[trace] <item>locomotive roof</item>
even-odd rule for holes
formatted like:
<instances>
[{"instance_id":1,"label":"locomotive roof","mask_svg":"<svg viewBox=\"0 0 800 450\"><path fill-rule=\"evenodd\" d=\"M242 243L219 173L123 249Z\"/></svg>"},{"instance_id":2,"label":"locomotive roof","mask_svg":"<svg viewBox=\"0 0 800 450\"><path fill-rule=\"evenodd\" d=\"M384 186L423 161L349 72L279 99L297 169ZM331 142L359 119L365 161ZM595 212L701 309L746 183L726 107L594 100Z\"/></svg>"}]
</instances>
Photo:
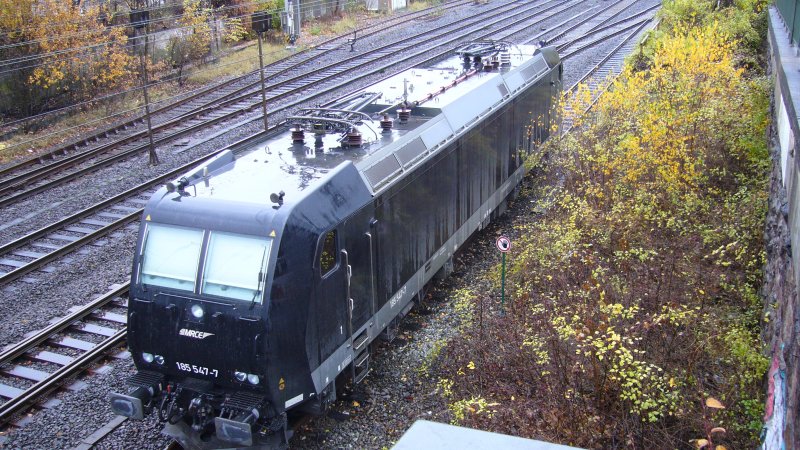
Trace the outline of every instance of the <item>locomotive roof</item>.
<instances>
[{"instance_id":1,"label":"locomotive roof","mask_svg":"<svg viewBox=\"0 0 800 450\"><path fill-rule=\"evenodd\" d=\"M213 169L189 190L194 197L271 206L270 195L281 191L285 192L287 201L300 200L303 191L343 162L352 161L367 185L374 194L448 142L462 130L533 82L558 62L558 56L552 48L538 50L535 46L507 46L505 52L496 58L502 64L491 70L483 70L483 63L473 63L476 58L455 55L430 67L417 67L399 73L364 89L318 108L303 111L287 120L286 131L266 139L218 170ZM363 146L343 146L340 141L347 140L346 132L355 128L360 133ZM299 124L303 127L304 143L294 143L292 129ZM411 110L408 120L401 123L397 112L404 104ZM381 124L385 112L393 122L391 131L382 131ZM327 127L325 135L315 135L314 125Z\"/></svg>"}]
</instances>

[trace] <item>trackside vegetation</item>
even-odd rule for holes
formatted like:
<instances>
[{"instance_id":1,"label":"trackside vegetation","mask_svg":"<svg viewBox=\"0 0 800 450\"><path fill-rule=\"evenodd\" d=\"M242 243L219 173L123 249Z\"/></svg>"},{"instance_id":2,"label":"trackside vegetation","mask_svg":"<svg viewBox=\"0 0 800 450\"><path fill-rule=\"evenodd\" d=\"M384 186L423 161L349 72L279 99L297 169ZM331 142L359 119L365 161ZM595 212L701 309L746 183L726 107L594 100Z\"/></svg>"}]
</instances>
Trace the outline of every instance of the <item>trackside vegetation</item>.
<instances>
[{"instance_id":1,"label":"trackside vegetation","mask_svg":"<svg viewBox=\"0 0 800 450\"><path fill-rule=\"evenodd\" d=\"M576 131L548 143L545 156L533 162L536 179L526 196L537 213L535 219L517 224L515 247L509 259L505 316L483 312L498 305L484 293L460 292L457 306L462 313L461 336L444 345L432 370L425 370L449 405L452 421L461 425L590 448L757 448L764 402L761 382L768 366L760 337L762 302L759 293L765 259L763 233L768 194L769 162L766 134L769 118L769 82L760 68L766 29L764 0L743 0L721 8L715 0L665 0L659 27L588 115L574 117ZM563 115L586 111L591 99L587 87L565 100ZM499 266L486 276L500 288Z\"/></svg>"}]
</instances>

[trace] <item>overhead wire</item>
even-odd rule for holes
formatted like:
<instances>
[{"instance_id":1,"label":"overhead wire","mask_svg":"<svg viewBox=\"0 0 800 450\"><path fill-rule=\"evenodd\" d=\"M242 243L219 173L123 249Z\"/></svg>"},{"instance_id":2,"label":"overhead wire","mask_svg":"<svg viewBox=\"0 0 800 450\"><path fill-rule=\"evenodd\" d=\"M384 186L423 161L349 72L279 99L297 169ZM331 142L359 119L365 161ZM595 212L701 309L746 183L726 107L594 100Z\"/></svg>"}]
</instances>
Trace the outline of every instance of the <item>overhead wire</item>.
<instances>
[{"instance_id":1,"label":"overhead wire","mask_svg":"<svg viewBox=\"0 0 800 450\"><path fill-rule=\"evenodd\" d=\"M143 86L139 85L128 89L78 103L28 117L5 123L4 126L11 126L34 119L76 108L108 100L114 97L121 96L142 90ZM214 67L226 67L232 65L236 65L256 59L256 56L236 59L230 61L222 64L218 64ZM203 89L203 86L196 89L169 96L150 103L162 103ZM156 81L152 81L147 84L148 88L175 81L175 76L168 76ZM197 67L195 69L187 70L181 77L186 78L198 73L204 72L205 68ZM266 52L266 56L276 55L279 52ZM140 79L138 73L136 79Z\"/></svg>"},{"instance_id":2,"label":"overhead wire","mask_svg":"<svg viewBox=\"0 0 800 450\"><path fill-rule=\"evenodd\" d=\"M39 44L45 41L55 39L50 37L46 38L30 40L8 44L0 45L0 50L32 45ZM186 14L178 14L167 18L148 20L146 25L154 25L160 22L171 20L178 20L186 16ZM82 32L60 35L59 34L56 38L62 39L77 38L87 35L89 32L84 31ZM121 24L108 26L104 28L104 31L117 28L133 28L132 24L129 23L125 24ZM248 14L243 14L238 16L233 16L227 17L222 20L228 20L234 18L239 18L246 17ZM188 28L186 27L171 27L171 29L178 28ZM159 32L152 32L147 35L157 34ZM237 8L229 8L232 9L239 9ZM212 14L216 14L213 11Z\"/></svg>"},{"instance_id":3,"label":"overhead wire","mask_svg":"<svg viewBox=\"0 0 800 450\"><path fill-rule=\"evenodd\" d=\"M130 10L127 12L138 11L148 13L164 9L170 9L172 10L184 7L182 4L173 4L149 8ZM252 2L233 6L222 6L216 10L233 9L245 6L257 4L265 4L268 2L261 0L257 0ZM26 26L28 27L19 28L12 30L4 31L0 31L0 37L6 36L12 33L19 33L28 30L32 30L36 28L35 26ZM170 15L154 19L147 21L150 23L155 23L170 19L179 18L184 14L172 14ZM126 24L107 25L107 28L126 27L132 26L128 23ZM81 24L83 22L72 21L69 23L77 25ZM77 33L74 35L79 35L82 33ZM37 42L37 40L31 42Z\"/></svg>"},{"instance_id":4,"label":"overhead wire","mask_svg":"<svg viewBox=\"0 0 800 450\"><path fill-rule=\"evenodd\" d=\"M6 123L5 126L12 126L30 120L35 117L40 118L45 116L63 112L70 109L74 109L100 102L139 91L143 90L144 86L140 85L129 89L82 102L15 121ZM126 114L142 109L145 106L136 106L138 107L128 109L110 114L106 116L83 123L82 125L98 123ZM301 4L301 13L310 11L317 6L327 3L325 0L316 0L314 1ZM151 103L151 105L167 102L182 96L204 89L201 87L190 91L163 98ZM239 65L243 62L252 61L256 57L248 57L232 60L216 67L224 67L236 64ZM77 128L77 126L56 131L45 136L14 145L15 146L22 145L42 139L50 135L62 134L67 131ZM152 87L160 85L164 83L174 82L174 77L165 77L165 78L154 82L148 83L146 87ZM187 77L207 69L200 67L196 67L185 72ZM248 13L237 16L229 17L226 19L245 17L251 15ZM149 33L138 37L152 36L158 33ZM162 42L164 40L155 39L151 43ZM260 4L263 2L258 1L249 4ZM1 74L10 72L9 71L0 71ZM232 9L243 6L239 5L236 7L230 7ZM86 46L89 48L95 47L93 46ZM277 9L272 11L279 12ZM266 53L269 55L273 53Z\"/></svg>"},{"instance_id":5,"label":"overhead wire","mask_svg":"<svg viewBox=\"0 0 800 450\"><path fill-rule=\"evenodd\" d=\"M38 54L0 61L0 68L4 67L13 66L11 69L0 70L0 75L7 74L18 70L33 69L57 62L71 61L76 59L83 60L87 59L80 56L74 56L73 54L81 50L85 52L95 49L101 48L111 44L107 42L87 46L70 48L47 53ZM136 36L120 47L123 49L133 49L142 45L140 42L143 37L159 36L160 32L152 32L144 35ZM56 55L73 55L63 58L58 58L53 61L46 61L23 66L19 65L26 62L45 59ZM159 38L155 38L148 43L148 45L155 45L170 41L174 36L166 36ZM248 17L250 13L224 18L223 22L228 20ZM316 0L308 7L311 8L326 2L326 0ZM192 26L185 26L181 27L174 27L169 30L187 30L193 28Z\"/></svg>"},{"instance_id":6,"label":"overhead wire","mask_svg":"<svg viewBox=\"0 0 800 450\"><path fill-rule=\"evenodd\" d=\"M211 13L215 15L221 12L266 4L266 2L259 0L251 2L237 5L225 6L212 10ZM30 40L2 45L0 45L0 50L5 49L37 44L52 38L47 38ZM300 13L311 11L316 7L328 2L328 0L312 0L311 2L301 3ZM147 25L155 25L161 22L172 20L177 20L187 15L183 13L152 19L147 21ZM88 32L79 32L63 35L59 35L58 38L66 38L79 37L88 34ZM133 26L129 23L124 24L110 25L103 28L106 30L117 28L129 28ZM225 19L247 17L249 13L236 16L230 16ZM284 10L283 9L264 10L270 13L279 13ZM32 29L35 27L28 27Z\"/></svg>"}]
</instances>

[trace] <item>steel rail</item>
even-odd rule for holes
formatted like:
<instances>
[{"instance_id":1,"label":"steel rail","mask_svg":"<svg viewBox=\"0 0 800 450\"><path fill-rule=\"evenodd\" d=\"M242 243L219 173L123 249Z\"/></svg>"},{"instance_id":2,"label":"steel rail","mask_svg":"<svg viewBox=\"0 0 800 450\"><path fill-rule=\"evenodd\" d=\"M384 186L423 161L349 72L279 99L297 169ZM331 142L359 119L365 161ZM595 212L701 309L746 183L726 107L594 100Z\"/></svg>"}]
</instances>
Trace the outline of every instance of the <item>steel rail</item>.
<instances>
[{"instance_id":1,"label":"steel rail","mask_svg":"<svg viewBox=\"0 0 800 450\"><path fill-rule=\"evenodd\" d=\"M629 30L639 28L653 19L649 18L645 18L613 32L602 36L587 43L564 55L562 59L570 58L584 50L592 47L599 43L600 43L624 33ZM571 42L558 47L559 51L566 49L573 45L573 42Z\"/></svg>"},{"instance_id":2,"label":"steel rail","mask_svg":"<svg viewBox=\"0 0 800 450\"><path fill-rule=\"evenodd\" d=\"M611 85L611 82L601 88L598 95L594 98L590 104L582 113L585 114L598 102L603 93L609 89ZM638 34L642 29L638 29L619 47L623 47L630 39ZM652 28L657 28L660 22L660 19L653 21ZM641 43L644 43L649 35L645 35ZM620 74L616 74L613 80L616 80ZM644 23L641 28L643 29L648 23Z\"/></svg>"},{"instance_id":3,"label":"steel rail","mask_svg":"<svg viewBox=\"0 0 800 450\"><path fill-rule=\"evenodd\" d=\"M640 33L645 26L653 20L651 19L647 19L637 26L636 29L610 51L575 83L566 92L572 92L577 88L579 84L585 81L602 67L602 65L609 61L617 52L639 33ZM572 57L576 52L574 52L566 56Z\"/></svg>"},{"instance_id":4,"label":"steel rail","mask_svg":"<svg viewBox=\"0 0 800 450\"><path fill-rule=\"evenodd\" d=\"M149 142L103 159L92 165L64 175L51 181L7 197L0 199L0 209L44 191L103 168L109 165L149 149ZM216 117L169 134L154 141L154 143L162 143L174 140L179 137L227 120L244 113L249 109L242 108L222 116ZM59 173L66 167L73 166L97 155L84 155L78 160L72 161L68 164L48 167L38 175L45 176ZM16 185L0 190L0 195L8 194L20 186Z\"/></svg>"},{"instance_id":5,"label":"steel rail","mask_svg":"<svg viewBox=\"0 0 800 450\"><path fill-rule=\"evenodd\" d=\"M96 310L108 304L115 298L125 295L129 289L129 283L126 283L101 296L77 310L20 342L3 351L0 355L0 365L6 364L28 352L35 347L40 345L56 334L63 331L76 322L83 319L91 314Z\"/></svg>"},{"instance_id":6,"label":"steel rail","mask_svg":"<svg viewBox=\"0 0 800 450\"><path fill-rule=\"evenodd\" d=\"M579 85L587 80L634 38L653 20L651 19L645 21L610 51L598 62L594 65L575 83L564 93L564 97L575 91ZM580 115L586 114L596 103L607 87L597 92L595 96L587 107ZM573 127L571 119L568 125L561 134L564 135L572 131Z\"/></svg>"},{"instance_id":7,"label":"steel rail","mask_svg":"<svg viewBox=\"0 0 800 450\"><path fill-rule=\"evenodd\" d=\"M88 366L125 340L127 328L124 328L81 355L46 378L27 389L20 395L11 399L0 405L0 423L8 422L11 418L23 409L33 405L41 398L57 388L67 379L85 370Z\"/></svg>"},{"instance_id":8,"label":"steel rail","mask_svg":"<svg viewBox=\"0 0 800 450\"><path fill-rule=\"evenodd\" d=\"M0 199L0 209L51 188L62 184L130 156L141 152L149 148L149 144L143 144L102 160L93 165L65 175L49 182L10 196ZM158 139L157 143L162 143L222 121L228 120L240 114L260 106L260 102L255 102L240 108L232 112L183 129ZM347 69L342 70L299 86L272 97L272 101L291 95L322 83L346 73ZM403 62L424 52L416 53L410 57L381 66L378 70L370 71L369 75L384 71L399 62ZM504 17L488 24L485 23L485 16L472 22L484 28L508 19ZM304 74L275 84L272 89L292 83L309 75ZM59 166L46 169L37 175L43 176L59 172L65 167ZM548 0L542 4L524 8L524 13L557 0ZM370 51L379 55L376 60L381 57L380 51L392 47L389 45ZM536 13L545 12L573 1L565 0L555 6ZM0 195L7 193L20 186L16 185L0 190ZM342 82L332 89L328 88L318 94L323 95L343 85ZM277 109L273 113L295 106L298 102L293 103ZM450 39L437 45L443 46L464 37ZM341 67L341 61L322 68ZM346 60L352 60L363 56L363 54ZM90 159L94 155L88 155L82 159ZM440 36L449 34L441 31ZM521 22L527 19L522 19L514 23ZM419 35L432 33L428 31ZM375 61L371 61L363 64L368 64Z\"/></svg>"},{"instance_id":9,"label":"steel rail","mask_svg":"<svg viewBox=\"0 0 800 450\"><path fill-rule=\"evenodd\" d=\"M76 150L81 146L88 145L89 141L108 137L109 134L114 134L143 122L144 116L140 115L134 118L122 121L104 129L78 139L42 154L28 158L6 167L0 168L0 176L4 176L9 172L44 163L45 158L55 159L57 154L67 154L70 149ZM410 12L359 28L355 30L361 39L384 31L387 24L391 22L396 22L393 27L432 13L438 8L444 7L450 9L470 3L470 0L447 1L444 5L434 6L417 11ZM256 69L246 74L200 89L196 92L151 111L151 115L168 112L179 106L241 81L257 73L261 69ZM350 34L339 35L321 42L313 47L301 51L272 65L278 65L288 59L312 53L332 50L345 44ZM313 55L278 71L277 74L285 72L312 59ZM331 49L330 45L337 41L345 41ZM139 132L133 136L140 139L143 133ZM372 28L376 31L364 32ZM237 92L232 93L227 95L233 95Z\"/></svg>"},{"instance_id":10,"label":"steel rail","mask_svg":"<svg viewBox=\"0 0 800 450\"><path fill-rule=\"evenodd\" d=\"M141 215L141 209L127 215L65 245L48 253L41 257L37 258L31 263L19 267L4 274L0 275L0 284L4 284L19 278L73 251L78 248L88 244L100 237L108 234L134 221Z\"/></svg>"},{"instance_id":11,"label":"steel rail","mask_svg":"<svg viewBox=\"0 0 800 450\"><path fill-rule=\"evenodd\" d=\"M565 35L571 30L566 28L559 33L549 39L546 39L544 42L549 44L558 40ZM590 16L571 26L573 29L579 27L596 18L596 16ZM628 0L618 0L604 9L607 10L613 7L622 3Z\"/></svg>"},{"instance_id":12,"label":"steel rail","mask_svg":"<svg viewBox=\"0 0 800 450\"><path fill-rule=\"evenodd\" d=\"M618 26L647 14L656 9L660 8L660 5L655 5L642 11L608 25L594 29L589 33L587 33L557 47L559 51L563 51L578 42L587 38ZM616 36L639 25L646 20L652 20L652 18L646 18L621 29L588 42L574 51L564 55L564 57L571 56L578 52L590 47L595 44Z\"/></svg>"},{"instance_id":13,"label":"steel rail","mask_svg":"<svg viewBox=\"0 0 800 450\"><path fill-rule=\"evenodd\" d=\"M23 409L33 405L42 397L58 387L67 379L81 372L97 359L125 340L127 328L123 328L112 335L38 382L26 389L19 395L4 402L0 407L0 424L6 423ZM111 303L114 299L127 294L129 287L129 282L112 290L33 335L14 345L0 353L0 365L8 364L48 341L54 336L66 330L75 324L85 319L99 309Z\"/></svg>"}]
</instances>

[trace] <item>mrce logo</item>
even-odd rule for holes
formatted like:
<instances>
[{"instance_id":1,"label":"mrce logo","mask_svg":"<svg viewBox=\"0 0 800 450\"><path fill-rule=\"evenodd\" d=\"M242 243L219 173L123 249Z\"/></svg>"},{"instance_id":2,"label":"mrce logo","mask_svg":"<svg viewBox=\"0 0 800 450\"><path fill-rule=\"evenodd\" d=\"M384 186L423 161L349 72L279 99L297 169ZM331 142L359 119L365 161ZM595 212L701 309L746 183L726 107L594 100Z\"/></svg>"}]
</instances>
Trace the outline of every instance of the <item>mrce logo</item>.
<instances>
[{"instance_id":1,"label":"mrce logo","mask_svg":"<svg viewBox=\"0 0 800 450\"><path fill-rule=\"evenodd\" d=\"M214 333L205 332L201 331L183 328L179 330L179 335L182 336L198 339L205 339L206 337L213 336Z\"/></svg>"}]
</instances>

